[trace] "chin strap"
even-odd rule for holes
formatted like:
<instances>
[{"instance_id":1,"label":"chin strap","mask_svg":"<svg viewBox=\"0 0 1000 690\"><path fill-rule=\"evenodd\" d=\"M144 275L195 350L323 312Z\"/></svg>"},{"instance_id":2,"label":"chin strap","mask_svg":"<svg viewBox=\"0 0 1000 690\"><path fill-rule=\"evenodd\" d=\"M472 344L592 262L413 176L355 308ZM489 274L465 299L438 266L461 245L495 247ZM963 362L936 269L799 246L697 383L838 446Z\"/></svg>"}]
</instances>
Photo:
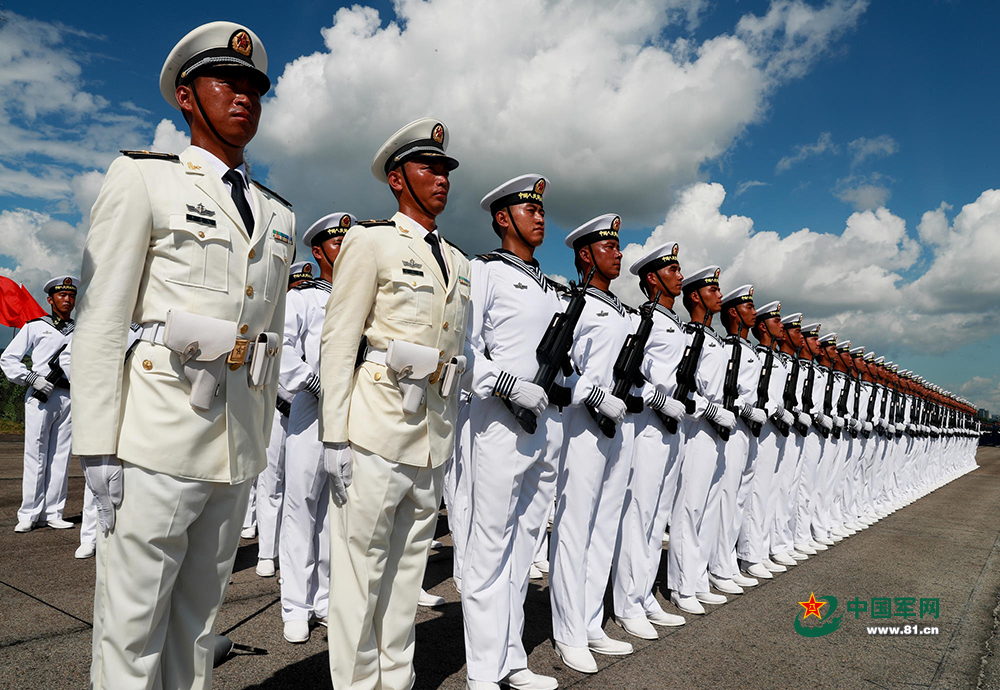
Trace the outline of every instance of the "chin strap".
<instances>
[{"instance_id":1,"label":"chin strap","mask_svg":"<svg viewBox=\"0 0 1000 690\"><path fill-rule=\"evenodd\" d=\"M400 171L406 185L410 193L412 198L426 215L432 218L436 218L436 215L431 213L424 205L414 192L408 178L405 167L405 162L399 166Z\"/></svg>"},{"instance_id":2,"label":"chin strap","mask_svg":"<svg viewBox=\"0 0 1000 690\"><path fill-rule=\"evenodd\" d=\"M238 150L240 147L228 141L218 132L202 105L198 93L196 86L196 80L191 80L190 87L194 95L194 99L204 120L215 137L223 143Z\"/></svg>"},{"instance_id":3,"label":"chin strap","mask_svg":"<svg viewBox=\"0 0 1000 690\"><path fill-rule=\"evenodd\" d=\"M517 235L525 246L532 247L523 236L520 231L512 215L511 209L509 205L504 208L505 209L508 219L511 225L514 229Z\"/></svg>"},{"instance_id":4,"label":"chin strap","mask_svg":"<svg viewBox=\"0 0 1000 690\"><path fill-rule=\"evenodd\" d=\"M592 259L592 265L595 269L607 282L609 286L612 281L600 268L597 263L593 253L592 246L591 242L587 247Z\"/></svg>"}]
</instances>

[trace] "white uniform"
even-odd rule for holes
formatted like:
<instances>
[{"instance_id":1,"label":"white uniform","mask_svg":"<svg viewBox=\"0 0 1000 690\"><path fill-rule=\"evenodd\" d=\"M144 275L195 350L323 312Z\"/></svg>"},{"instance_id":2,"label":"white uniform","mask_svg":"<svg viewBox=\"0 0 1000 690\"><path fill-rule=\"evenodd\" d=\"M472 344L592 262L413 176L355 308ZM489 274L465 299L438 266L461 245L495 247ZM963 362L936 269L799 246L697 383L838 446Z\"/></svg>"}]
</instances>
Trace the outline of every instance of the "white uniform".
<instances>
[{"instance_id":1,"label":"white uniform","mask_svg":"<svg viewBox=\"0 0 1000 690\"><path fill-rule=\"evenodd\" d=\"M42 402L32 395L35 391L29 385L38 378L45 378L50 372L49 361L62 347L71 341L74 325L73 320L64 321L50 315L27 322L18 332L0 356L0 367L12 384L29 386L25 400L25 439L22 487L22 501L17 514L18 522L34 523L62 518L67 495L67 474L71 448L72 430L68 383L57 383L46 402ZM30 355L32 359L32 370L26 367L22 360Z\"/></svg>"},{"instance_id":2,"label":"white uniform","mask_svg":"<svg viewBox=\"0 0 1000 690\"><path fill-rule=\"evenodd\" d=\"M179 156L135 154L114 160L93 210L83 261L83 277L73 349L74 453L85 456L116 455L123 463L123 501L117 509L115 530L98 537L92 682L94 688L207 687L211 684L214 620L230 578L252 478L264 468L277 387L277 365L267 380L252 385L247 365L235 368L215 360L221 378L206 411L191 407L191 387L179 354L158 342L140 341L123 369L130 321L151 325L165 322L171 309L232 322L233 336L256 340L261 333L281 333L290 258L294 242L294 215L276 196L251 184L247 191L256 224L251 236L218 170L227 167L209 153L191 146Z\"/></svg>"},{"instance_id":3,"label":"white uniform","mask_svg":"<svg viewBox=\"0 0 1000 690\"><path fill-rule=\"evenodd\" d=\"M817 485L817 474L825 440L814 422L803 439L799 473L794 498L794 513L792 517L792 530L793 544L808 546L812 536L811 528L812 524L813 501ZM815 420L822 411L826 377L824 368L809 360L802 360L802 368L803 386L799 404Z\"/></svg>"},{"instance_id":4,"label":"white uniform","mask_svg":"<svg viewBox=\"0 0 1000 690\"><path fill-rule=\"evenodd\" d=\"M627 414L612 438L606 437L599 429L585 403L596 387L613 388L613 365L634 326L630 315L616 296L589 286L584 308L576 329L570 355L577 376L573 388L573 404L563 411L563 446L558 470L557 505L550 546L550 583L553 613L553 636L556 641L572 647L586 647L589 639L603 639L603 600L608 581L631 465L634 435L632 414Z\"/></svg>"},{"instance_id":5,"label":"white uniform","mask_svg":"<svg viewBox=\"0 0 1000 690\"><path fill-rule=\"evenodd\" d=\"M521 638L524 626L524 599L538 535L545 524L555 488L555 465L562 442L561 414L553 404L545 410L533 435L523 430L495 391L509 390L512 377L531 382L539 366L534 352L554 314L563 308L555 287L547 280L536 263L529 264L504 249L472 260L472 293L466 339L476 354L469 411L471 448L467 486L471 488L469 533L462 575L462 598L468 678L497 683L514 670L527 668L527 657Z\"/></svg>"},{"instance_id":6,"label":"white uniform","mask_svg":"<svg viewBox=\"0 0 1000 690\"><path fill-rule=\"evenodd\" d=\"M274 559L278 556L279 533L282 517L285 475L286 441L292 396L279 385L277 406L278 412L273 417L269 443L267 450L267 466L256 479L256 520L258 536L258 559Z\"/></svg>"},{"instance_id":7,"label":"white uniform","mask_svg":"<svg viewBox=\"0 0 1000 690\"><path fill-rule=\"evenodd\" d=\"M772 533L770 547L771 554L784 553L793 550L793 522L796 510L795 502L804 437L793 424L789 426L788 436L778 440L780 444L785 444L775 471L776 476L772 484L772 504L774 512L774 520L771 526ZM786 405L788 411L797 417L796 409L801 409L801 395L804 379L801 360L788 353L780 353L788 371L788 377L786 383L791 382L796 405L791 405L790 400ZM785 388L783 384L782 394Z\"/></svg>"},{"instance_id":8,"label":"white uniform","mask_svg":"<svg viewBox=\"0 0 1000 690\"><path fill-rule=\"evenodd\" d=\"M629 482L616 550L613 571L615 616L631 620L662 611L652 590L660 564L663 536L672 508L683 441L683 427L678 423L675 433L669 433L663 422L651 408L647 407L636 417L632 472ZM687 342L680 319L673 310L657 305L653 313L653 326L646 344L641 371L648 385L670 397L675 393L677 369Z\"/></svg>"},{"instance_id":9,"label":"white uniform","mask_svg":"<svg viewBox=\"0 0 1000 690\"><path fill-rule=\"evenodd\" d=\"M293 398L288 423L284 494L279 547L281 578L282 619L286 622L314 618L324 620L328 617L330 577L328 510L329 502L329 478L323 463L323 447L319 437L319 366L320 343L331 286L328 281L317 279L289 291L286 305L280 384Z\"/></svg>"},{"instance_id":10,"label":"white uniform","mask_svg":"<svg viewBox=\"0 0 1000 690\"><path fill-rule=\"evenodd\" d=\"M705 337L696 372L694 396L695 414L686 415L683 423L685 443L671 521L671 538L668 553L668 582L670 589L685 597L709 591L708 569L710 556L718 541L721 515L720 492L725 460L725 442L703 414L708 403L722 404L724 380L728 361L724 342L712 328L705 328ZM686 328L689 343L695 337L695 329L690 323Z\"/></svg>"}]
</instances>

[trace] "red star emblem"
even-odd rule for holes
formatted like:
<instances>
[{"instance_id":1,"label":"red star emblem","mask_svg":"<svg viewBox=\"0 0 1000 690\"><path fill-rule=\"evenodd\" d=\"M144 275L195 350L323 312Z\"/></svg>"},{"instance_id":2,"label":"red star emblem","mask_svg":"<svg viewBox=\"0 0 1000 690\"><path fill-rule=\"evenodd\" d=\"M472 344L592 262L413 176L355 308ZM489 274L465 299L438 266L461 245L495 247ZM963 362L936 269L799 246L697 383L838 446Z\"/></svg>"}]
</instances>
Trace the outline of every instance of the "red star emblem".
<instances>
[{"instance_id":1,"label":"red star emblem","mask_svg":"<svg viewBox=\"0 0 1000 690\"><path fill-rule=\"evenodd\" d=\"M802 619L804 620L810 616L814 615L818 618L823 619L819 612L821 607L828 602L822 601L817 601L813 592L811 594L809 600L805 602L797 602L804 607L806 612Z\"/></svg>"}]
</instances>

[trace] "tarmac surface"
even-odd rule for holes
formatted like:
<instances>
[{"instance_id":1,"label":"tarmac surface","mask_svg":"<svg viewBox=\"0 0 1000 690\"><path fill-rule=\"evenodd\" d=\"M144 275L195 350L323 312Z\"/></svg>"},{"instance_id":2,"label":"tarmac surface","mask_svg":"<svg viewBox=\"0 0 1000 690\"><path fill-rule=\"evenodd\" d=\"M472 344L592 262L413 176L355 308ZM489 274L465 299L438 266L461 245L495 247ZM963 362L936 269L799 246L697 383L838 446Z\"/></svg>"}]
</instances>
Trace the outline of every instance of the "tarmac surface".
<instances>
[{"instance_id":1,"label":"tarmac surface","mask_svg":"<svg viewBox=\"0 0 1000 690\"><path fill-rule=\"evenodd\" d=\"M626 657L595 656L601 669L591 676L564 668L553 652L547 579L531 583L527 600L525 642L533 671L557 677L562 688L1000 688L1000 621L1000 447L979 449L978 468L824 552L700 616L688 616L685 627L662 630L658 641L632 639L608 619L605 628L611 637L632 641L636 653ZM24 535L13 532L20 495L22 439L7 435L0 438L0 688L87 688L90 656L94 560L75 560L84 481L76 459L72 462L66 518L78 524L74 530L37 529ZM243 539L216 629L242 644L267 649L267 655L236 654L215 670L214 688L330 688L325 628L315 628L308 643L295 646L282 640L277 578L262 579L255 574L257 541ZM451 550L446 535L443 548L432 553L424 587L448 600L439 610L420 609L416 631L416 688L465 688L463 629L460 600L451 580ZM838 629L821 637L803 637L795 629L810 593L827 600L822 625L843 614ZM892 598L891 613L906 613L894 599L915 598L915 615L872 618L872 598ZM908 626L921 634L868 634L869 626ZM938 617L920 614L919 600L938 600ZM837 601L836 615L829 614L833 596ZM439 532L447 532L446 519L440 520Z\"/></svg>"}]
</instances>

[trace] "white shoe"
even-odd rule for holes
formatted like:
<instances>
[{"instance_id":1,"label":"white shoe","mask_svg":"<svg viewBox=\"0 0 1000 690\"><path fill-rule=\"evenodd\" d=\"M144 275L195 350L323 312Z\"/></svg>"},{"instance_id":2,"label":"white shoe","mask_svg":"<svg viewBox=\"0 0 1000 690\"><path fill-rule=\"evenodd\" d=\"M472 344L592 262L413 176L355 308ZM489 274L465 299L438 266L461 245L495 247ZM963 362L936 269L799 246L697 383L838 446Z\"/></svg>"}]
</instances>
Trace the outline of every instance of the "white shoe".
<instances>
[{"instance_id":1,"label":"white shoe","mask_svg":"<svg viewBox=\"0 0 1000 690\"><path fill-rule=\"evenodd\" d=\"M254 526L242 528L240 535L242 539L253 539L256 535L256 527Z\"/></svg>"},{"instance_id":2,"label":"white shoe","mask_svg":"<svg viewBox=\"0 0 1000 690\"><path fill-rule=\"evenodd\" d=\"M26 533L31 531L34 527L34 523L27 521L19 521L14 528L14 533Z\"/></svg>"},{"instance_id":3,"label":"white shoe","mask_svg":"<svg viewBox=\"0 0 1000 690\"><path fill-rule=\"evenodd\" d=\"M794 549L789 551L785 552L785 554L794 560L800 562L808 560L808 555L804 553Z\"/></svg>"},{"instance_id":4,"label":"white shoe","mask_svg":"<svg viewBox=\"0 0 1000 690\"><path fill-rule=\"evenodd\" d=\"M818 538L813 541L823 546L829 547L837 543L833 539L827 538Z\"/></svg>"},{"instance_id":5,"label":"white shoe","mask_svg":"<svg viewBox=\"0 0 1000 690\"><path fill-rule=\"evenodd\" d=\"M658 634L652 624L651 624L644 615L642 618L615 618L615 622L627 633L636 637L643 639L653 640L658 639Z\"/></svg>"},{"instance_id":6,"label":"white shoe","mask_svg":"<svg viewBox=\"0 0 1000 690\"><path fill-rule=\"evenodd\" d=\"M283 628L283 635L287 642L296 644L308 642L310 634L308 621L304 620L285 621Z\"/></svg>"},{"instance_id":7,"label":"white shoe","mask_svg":"<svg viewBox=\"0 0 1000 690\"><path fill-rule=\"evenodd\" d=\"M795 551L799 553L811 556L816 554L817 550L811 547L811 545L798 543L794 545Z\"/></svg>"},{"instance_id":8,"label":"white shoe","mask_svg":"<svg viewBox=\"0 0 1000 690\"><path fill-rule=\"evenodd\" d=\"M846 528L851 531L858 532L865 528L864 526L856 522L850 522L845 525Z\"/></svg>"},{"instance_id":9,"label":"white shoe","mask_svg":"<svg viewBox=\"0 0 1000 690\"><path fill-rule=\"evenodd\" d=\"M315 612L314 611L312 620L318 625L328 628L329 627L328 623L329 623L327 615L326 617Z\"/></svg>"},{"instance_id":10,"label":"white shoe","mask_svg":"<svg viewBox=\"0 0 1000 690\"><path fill-rule=\"evenodd\" d=\"M720 605L725 603L728 601L725 596L708 592L696 592L695 597L697 600L703 604Z\"/></svg>"},{"instance_id":11,"label":"white shoe","mask_svg":"<svg viewBox=\"0 0 1000 690\"><path fill-rule=\"evenodd\" d=\"M461 595L462 591L462 581L461 577L457 577L453 576L453 583L457 592Z\"/></svg>"},{"instance_id":12,"label":"white shoe","mask_svg":"<svg viewBox=\"0 0 1000 690\"><path fill-rule=\"evenodd\" d=\"M93 557L96 552L96 543L81 543L79 547L76 550L74 556L77 559L85 559Z\"/></svg>"},{"instance_id":13,"label":"white shoe","mask_svg":"<svg viewBox=\"0 0 1000 690\"><path fill-rule=\"evenodd\" d=\"M430 594L421 588L418 600L418 606L434 608L445 604L446 600L442 597Z\"/></svg>"},{"instance_id":14,"label":"white shoe","mask_svg":"<svg viewBox=\"0 0 1000 690\"><path fill-rule=\"evenodd\" d=\"M727 578L717 578L710 574L709 579L711 586L720 591L727 594L743 594L743 589L732 580Z\"/></svg>"},{"instance_id":15,"label":"white shoe","mask_svg":"<svg viewBox=\"0 0 1000 690\"><path fill-rule=\"evenodd\" d=\"M786 572L788 568L773 561L769 559L763 559L762 564L766 569L772 573L777 573Z\"/></svg>"},{"instance_id":16,"label":"white shoe","mask_svg":"<svg viewBox=\"0 0 1000 690\"><path fill-rule=\"evenodd\" d=\"M505 682L509 685L512 690L556 690L558 687L558 682L555 678L534 673L528 668L513 671L506 677Z\"/></svg>"},{"instance_id":17,"label":"white shoe","mask_svg":"<svg viewBox=\"0 0 1000 690\"><path fill-rule=\"evenodd\" d=\"M808 545L817 552L828 550L828 545L821 543L816 540L811 540Z\"/></svg>"},{"instance_id":18,"label":"white shoe","mask_svg":"<svg viewBox=\"0 0 1000 690\"><path fill-rule=\"evenodd\" d=\"M702 615L706 613L704 608L695 596L684 596L680 595L675 592L671 592L671 602L679 609L687 613L695 615Z\"/></svg>"},{"instance_id":19,"label":"white shoe","mask_svg":"<svg viewBox=\"0 0 1000 690\"><path fill-rule=\"evenodd\" d=\"M684 625L686 621L683 616L667 613L661 610L646 613L646 618L651 624L662 627L678 627Z\"/></svg>"},{"instance_id":20,"label":"white shoe","mask_svg":"<svg viewBox=\"0 0 1000 690\"><path fill-rule=\"evenodd\" d=\"M529 568L529 572L528 576L529 580L538 580L543 579L544 575L533 563Z\"/></svg>"},{"instance_id":21,"label":"white shoe","mask_svg":"<svg viewBox=\"0 0 1000 690\"><path fill-rule=\"evenodd\" d=\"M752 577L749 577L738 571L731 579L734 584L744 589L756 586L760 583L758 580Z\"/></svg>"},{"instance_id":22,"label":"white shoe","mask_svg":"<svg viewBox=\"0 0 1000 690\"><path fill-rule=\"evenodd\" d=\"M274 576L276 572L273 559L265 558L263 559L259 559L256 568L256 574L261 577L265 578Z\"/></svg>"},{"instance_id":23,"label":"white shoe","mask_svg":"<svg viewBox=\"0 0 1000 690\"><path fill-rule=\"evenodd\" d=\"M631 643L615 640L605 635L605 636L595 639L588 639L588 647L590 651L605 655L616 656L630 655L634 651Z\"/></svg>"},{"instance_id":24,"label":"white shoe","mask_svg":"<svg viewBox=\"0 0 1000 690\"><path fill-rule=\"evenodd\" d=\"M61 518L49 518L43 523L54 529L70 529L74 527L74 524Z\"/></svg>"},{"instance_id":25,"label":"white shoe","mask_svg":"<svg viewBox=\"0 0 1000 690\"><path fill-rule=\"evenodd\" d=\"M566 666L581 673L597 673L598 667L596 662L588 647L569 646L554 640L554 647L557 654Z\"/></svg>"},{"instance_id":26,"label":"white shoe","mask_svg":"<svg viewBox=\"0 0 1000 690\"><path fill-rule=\"evenodd\" d=\"M762 563L756 563L744 568L745 572L754 578L761 579L773 579L774 576L772 572L767 569Z\"/></svg>"},{"instance_id":27,"label":"white shoe","mask_svg":"<svg viewBox=\"0 0 1000 690\"><path fill-rule=\"evenodd\" d=\"M772 554L770 558L771 561L782 566L789 567L794 566L798 563L786 553L780 553L778 554Z\"/></svg>"},{"instance_id":28,"label":"white shoe","mask_svg":"<svg viewBox=\"0 0 1000 690\"><path fill-rule=\"evenodd\" d=\"M500 685L496 683L484 681L479 681L467 678L467 690L500 690Z\"/></svg>"},{"instance_id":29,"label":"white shoe","mask_svg":"<svg viewBox=\"0 0 1000 690\"><path fill-rule=\"evenodd\" d=\"M542 561L537 561L533 564L537 569L543 573L548 573L550 570L550 564L548 560L540 560Z\"/></svg>"},{"instance_id":30,"label":"white shoe","mask_svg":"<svg viewBox=\"0 0 1000 690\"><path fill-rule=\"evenodd\" d=\"M848 531L842 527L838 526L830 530L831 536L845 538L850 535Z\"/></svg>"}]
</instances>

